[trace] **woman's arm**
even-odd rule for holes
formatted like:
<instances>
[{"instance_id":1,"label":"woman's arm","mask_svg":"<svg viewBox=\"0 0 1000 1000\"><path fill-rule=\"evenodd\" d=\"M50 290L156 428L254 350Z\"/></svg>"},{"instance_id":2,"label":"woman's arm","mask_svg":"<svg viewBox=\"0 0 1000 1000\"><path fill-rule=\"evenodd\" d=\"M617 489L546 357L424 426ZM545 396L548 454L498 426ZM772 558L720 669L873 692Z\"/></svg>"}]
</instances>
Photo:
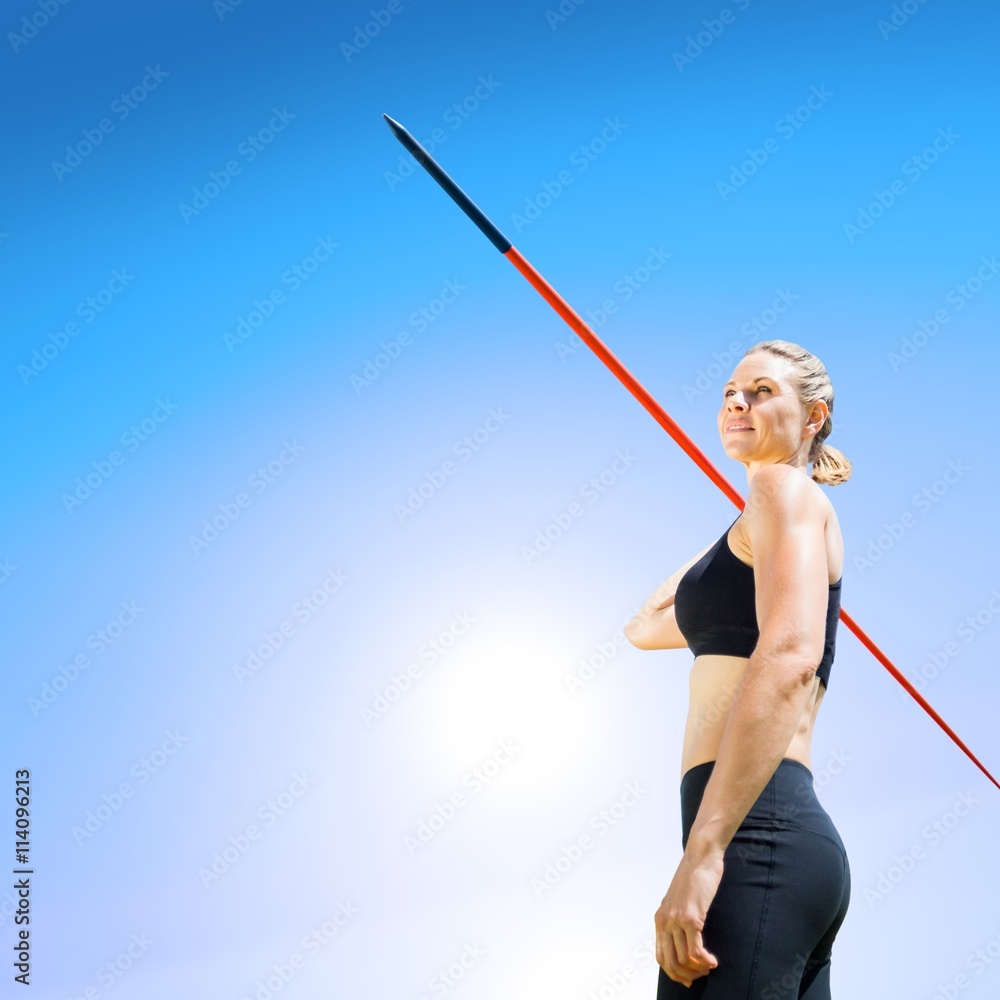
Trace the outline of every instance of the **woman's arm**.
<instances>
[{"instance_id":1,"label":"woman's arm","mask_svg":"<svg viewBox=\"0 0 1000 1000\"><path fill-rule=\"evenodd\" d=\"M703 944L702 929L723 874L725 849L784 757L805 707L824 648L826 611L829 589L825 536L826 516L802 473L781 464L762 468L754 474L744 514L753 554L759 639L740 680L713 767L679 867L655 916L658 964L687 985L719 964Z\"/></svg>"},{"instance_id":2,"label":"woman's arm","mask_svg":"<svg viewBox=\"0 0 1000 1000\"><path fill-rule=\"evenodd\" d=\"M811 485L800 472L781 464L761 468L753 477L747 507L752 512L744 523L753 554L759 639L738 686L710 778L688 840L693 853L721 855L788 750L813 686L813 679L824 650L829 581L825 536L826 513L817 502Z\"/></svg>"},{"instance_id":3,"label":"woman's arm","mask_svg":"<svg viewBox=\"0 0 1000 1000\"><path fill-rule=\"evenodd\" d=\"M641 609L626 626L624 630L625 637L633 645L643 650L685 648L687 644L676 623L673 604L677 586L683 576L709 549L711 544L695 556L662 583L644 603Z\"/></svg>"}]
</instances>

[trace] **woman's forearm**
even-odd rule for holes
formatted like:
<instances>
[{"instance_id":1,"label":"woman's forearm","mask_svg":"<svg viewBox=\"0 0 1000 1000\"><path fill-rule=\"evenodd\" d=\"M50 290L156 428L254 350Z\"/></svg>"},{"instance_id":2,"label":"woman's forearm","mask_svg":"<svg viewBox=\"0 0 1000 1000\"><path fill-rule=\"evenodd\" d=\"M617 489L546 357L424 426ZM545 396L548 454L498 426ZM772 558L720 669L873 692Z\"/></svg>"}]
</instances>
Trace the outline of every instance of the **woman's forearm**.
<instances>
[{"instance_id":1,"label":"woman's forearm","mask_svg":"<svg viewBox=\"0 0 1000 1000\"><path fill-rule=\"evenodd\" d=\"M666 642L678 645L683 643L683 638L675 626L664 620L664 615L673 616L669 609L673 606L676 586L673 578L669 578L646 600L640 609L624 628L624 635L628 641L639 648L669 648L656 643Z\"/></svg>"},{"instance_id":2,"label":"woman's forearm","mask_svg":"<svg viewBox=\"0 0 1000 1000\"><path fill-rule=\"evenodd\" d=\"M688 839L688 850L695 856L722 855L752 806L776 770L791 743L811 689L811 673L814 669L805 656L789 652L771 653L754 650L744 671L733 701L714 766Z\"/></svg>"},{"instance_id":3,"label":"woman's forearm","mask_svg":"<svg viewBox=\"0 0 1000 1000\"><path fill-rule=\"evenodd\" d=\"M633 618L628 622L625 629L627 635L630 631L634 633L641 633L643 629L647 627L656 613L665 609L673 604L674 597L672 593L665 597L661 595L666 592L666 584L662 584L660 589L644 602Z\"/></svg>"}]
</instances>

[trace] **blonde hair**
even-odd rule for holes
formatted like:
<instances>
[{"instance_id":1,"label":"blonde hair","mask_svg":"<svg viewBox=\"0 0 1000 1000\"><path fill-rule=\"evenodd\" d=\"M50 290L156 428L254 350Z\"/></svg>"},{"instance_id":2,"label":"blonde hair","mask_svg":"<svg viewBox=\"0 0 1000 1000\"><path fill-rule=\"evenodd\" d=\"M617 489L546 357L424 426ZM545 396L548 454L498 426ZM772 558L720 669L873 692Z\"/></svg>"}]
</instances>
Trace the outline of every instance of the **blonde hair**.
<instances>
[{"instance_id":1,"label":"blonde hair","mask_svg":"<svg viewBox=\"0 0 1000 1000\"><path fill-rule=\"evenodd\" d=\"M842 484L850 478L852 467L851 463L841 451L825 443L833 428L834 388L825 367L817 357L797 344L782 340L767 340L753 345L746 351L745 356L764 351L788 361L792 367L794 384L800 401L807 408L820 399L826 402L829 411L825 422L812 440L808 460L812 465L810 476L815 482L826 485Z\"/></svg>"}]
</instances>

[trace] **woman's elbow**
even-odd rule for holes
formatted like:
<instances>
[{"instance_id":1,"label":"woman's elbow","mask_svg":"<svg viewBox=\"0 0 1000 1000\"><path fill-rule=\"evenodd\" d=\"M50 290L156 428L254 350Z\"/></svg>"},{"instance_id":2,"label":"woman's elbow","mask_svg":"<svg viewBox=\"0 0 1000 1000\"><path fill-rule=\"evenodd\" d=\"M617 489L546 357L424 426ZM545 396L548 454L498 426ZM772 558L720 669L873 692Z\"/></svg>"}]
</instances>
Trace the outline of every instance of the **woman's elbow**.
<instances>
[{"instance_id":1,"label":"woman's elbow","mask_svg":"<svg viewBox=\"0 0 1000 1000\"><path fill-rule=\"evenodd\" d=\"M686 648L687 644L684 638L676 628L663 621L653 624L646 622L641 623L631 622L624 629L625 638L636 648L643 650L661 650Z\"/></svg>"},{"instance_id":2,"label":"woman's elbow","mask_svg":"<svg viewBox=\"0 0 1000 1000\"><path fill-rule=\"evenodd\" d=\"M813 643L765 641L761 640L752 654L754 659L768 664L769 668L778 679L780 687L789 698L798 699L802 691L811 687L823 654L823 647Z\"/></svg>"},{"instance_id":3,"label":"woman's elbow","mask_svg":"<svg viewBox=\"0 0 1000 1000\"><path fill-rule=\"evenodd\" d=\"M652 648L649 644L647 631L643 624L638 617L631 620L625 627L623 631L625 637L630 644L639 649L645 650Z\"/></svg>"}]
</instances>

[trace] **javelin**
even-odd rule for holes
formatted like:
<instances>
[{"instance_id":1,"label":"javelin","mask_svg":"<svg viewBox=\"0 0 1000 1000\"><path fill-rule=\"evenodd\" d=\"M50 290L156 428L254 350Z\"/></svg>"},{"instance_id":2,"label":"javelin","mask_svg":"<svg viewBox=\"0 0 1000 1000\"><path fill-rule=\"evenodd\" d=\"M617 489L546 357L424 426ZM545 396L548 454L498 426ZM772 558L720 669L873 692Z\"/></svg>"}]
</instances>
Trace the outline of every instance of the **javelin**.
<instances>
[{"instance_id":1,"label":"javelin","mask_svg":"<svg viewBox=\"0 0 1000 1000\"><path fill-rule=\"evenodd\" d=\"M382 114L389 127L402 144L456 203L499 251L506 257L561 317L597 355L654 418L737 507L742 512L745 506L744 498L638 381L621 363L579 316L534 267L527 261L508 239L403 126L387 115ZM839 616L876 658L999 790L1000 784L935 710L841 606Z\"/></svg>"}]
</instances>

